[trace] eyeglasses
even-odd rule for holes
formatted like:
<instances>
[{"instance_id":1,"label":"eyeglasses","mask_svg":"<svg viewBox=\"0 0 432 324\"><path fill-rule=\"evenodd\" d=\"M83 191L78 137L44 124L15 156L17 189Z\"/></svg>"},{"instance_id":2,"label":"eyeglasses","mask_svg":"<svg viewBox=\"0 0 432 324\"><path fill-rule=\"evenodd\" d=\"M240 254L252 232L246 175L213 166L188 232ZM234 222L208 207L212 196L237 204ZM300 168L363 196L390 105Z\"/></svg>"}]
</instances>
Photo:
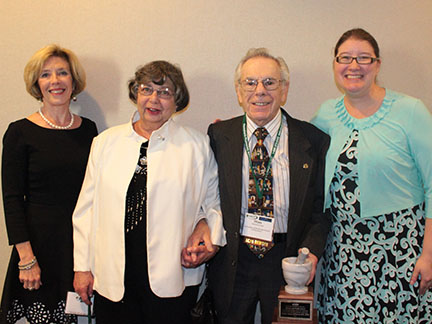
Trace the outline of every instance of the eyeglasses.
<instances>
[{"instance_id":1,"label":"eyeglasses","mask_svg":"<svg viewBox=\"0 0 432 324\"><path fill-rule=\"evenodd\" d=\"M166 88L154 89L152 87L142 84L138 87L138 91L141 95L146 96L151 96L155 90L158 98L164 99L168 99L172 98L173 94L172 90L170 90L167 86Z\"/></svg>"},{"instance_id":2,"label":"eyeglasses","mask_svg":"<svg viewBox=\"0 0 432 324\"><path fill-rule=\"evenodd\" d=\"M368 65L374 63L375 61L379 61L379 58L372 57L368 56L359 56L355 57L349 56L337 56L335 59L337 63L342 64L350 64L354 61L352 60L356 60L357 63L361 65Z\"/></svg>"},{"instance_id":3,"label":"eyeglasses","mask_svg":"<svg viewBox=\"0 0 432 324\"><path fill-rule=\"evenodd\" d=\"M260 81L266 90L270 91L278 89L278 88L280 84L284 80L279 80L272 78L267 78L259 80L257 79L251 79L247 78L247 79L239 81L239 83L241 87L244 91L250 92L255 91Z\"/></svg>"}]
</instances>

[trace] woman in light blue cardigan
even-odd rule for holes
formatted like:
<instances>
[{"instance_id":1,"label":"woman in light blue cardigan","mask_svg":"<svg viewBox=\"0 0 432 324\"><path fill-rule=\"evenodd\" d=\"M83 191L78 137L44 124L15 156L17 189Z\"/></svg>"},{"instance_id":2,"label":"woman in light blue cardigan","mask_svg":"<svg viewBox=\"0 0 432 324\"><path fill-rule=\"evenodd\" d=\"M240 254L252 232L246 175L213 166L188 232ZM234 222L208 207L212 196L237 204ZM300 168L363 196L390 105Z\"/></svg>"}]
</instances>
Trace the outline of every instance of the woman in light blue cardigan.
<instances>
[{"instance_id":1,"label":"woman in light blue cardigan","mask_svg":"<svg viewBox=\"0 0 432 324\"><path fill-rule=\"evenodd\" d=\"M318 302L320 323L432 323L432 294L429 290L432 286L432 115L420 100L380 87L376 82L381 63L377 41L364 29L352 29L342 35L335 47L334 74L337 85L344 93L341 98L325 101L311 122L331 136L331 144L327 155L325 181L326 202L325 207L332 214L333 224L328 240L324 257Z\"/></svg>"}]
</instances>

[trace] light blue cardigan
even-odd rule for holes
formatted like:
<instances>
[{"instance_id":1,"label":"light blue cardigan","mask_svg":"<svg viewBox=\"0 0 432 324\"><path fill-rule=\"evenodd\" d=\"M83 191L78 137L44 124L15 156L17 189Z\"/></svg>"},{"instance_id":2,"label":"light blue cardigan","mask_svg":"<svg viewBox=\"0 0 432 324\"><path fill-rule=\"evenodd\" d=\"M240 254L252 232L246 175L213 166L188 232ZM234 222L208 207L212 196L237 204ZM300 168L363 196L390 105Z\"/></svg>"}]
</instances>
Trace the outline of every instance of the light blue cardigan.
<instances>
[{"instance_id":1,"label":"light blue cardigan","mask_svg":"<svg viewBox=\"0 0 432 324\"><path fill-rule=\"evenodd\" d=\"M412 207L425 201L426 218L432 218L432 115L420 100L386 89L386 94L381 107L376 113L369 117L362 119L357 119L349 115L344 105L344 96L324 102L311 122L332 137L326 160L325 183L325 208L329 208L331 204L329 190L330 182L333 177L337 160L344 145L353 129L359 130L358 155L359 181L361 212L361 217L375 216Z\"/></svg>"}]
</instances>

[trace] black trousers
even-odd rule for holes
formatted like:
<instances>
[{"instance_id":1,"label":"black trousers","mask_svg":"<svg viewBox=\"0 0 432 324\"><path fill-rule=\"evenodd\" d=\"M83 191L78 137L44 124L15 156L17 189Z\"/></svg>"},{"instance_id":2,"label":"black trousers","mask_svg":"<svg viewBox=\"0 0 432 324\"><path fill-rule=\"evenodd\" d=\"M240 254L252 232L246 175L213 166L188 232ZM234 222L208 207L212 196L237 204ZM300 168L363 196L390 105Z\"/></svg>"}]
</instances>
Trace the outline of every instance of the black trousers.
<instances>
[{"instance_id":1,"label":"black trousers","mask_svg":"<svg viewBox=\"0 0 432 324\"><path fill-rule=\"evenodd\" d=\"M274 309L277 304L277 298L281 286L285 284L283 277L281 261L285 256L285 252L286 242L277 243L262 259L258 259L249 249L246 244L240 243L237 269L232 300L227 317L220 320L221 324L253 324L258 301L260 302L261 320L262 324L271 324Z\"/></svg>"},{"instance_id":2,"label":"black trousers","mask_svg":"<svg viewBox=\"0 0 432 324\"><path fill-rule=\"evenodd\" d=\"M124 298L119 302L113 302L95 292L95 303L94 307L97 324L157 324L162 323L171 324L191 324L190 310L196 302L198 293L199 286L193 286L187 287L181 296L172 298L161 298L152 293L150 289L138 285L134 288L128 287L125 292Z\"/></svg>"},{"instance_id":3,"label":"black trousers","mask_svg":"<svg viewBox=\"0 0 432 324\"><path fill-rule=\"evenodd\" d=\"M194 286L186 287L181 296L170 298L160 298L153 293L150 286L147 269L147 256L144 242L139 243L135 237L134 244L129 244L126 250L125 285L125 291L123 299L119 302L113 302L96 293L95 296L95 312L97 324L157 324L162 323L171 324L191 324L190 311L196 302L200 285ZM141 237L138 232L133 234L140 240L145 240ZM144 224L141 224L142 228L144 228Z\"/></svg>"}]
</instances>

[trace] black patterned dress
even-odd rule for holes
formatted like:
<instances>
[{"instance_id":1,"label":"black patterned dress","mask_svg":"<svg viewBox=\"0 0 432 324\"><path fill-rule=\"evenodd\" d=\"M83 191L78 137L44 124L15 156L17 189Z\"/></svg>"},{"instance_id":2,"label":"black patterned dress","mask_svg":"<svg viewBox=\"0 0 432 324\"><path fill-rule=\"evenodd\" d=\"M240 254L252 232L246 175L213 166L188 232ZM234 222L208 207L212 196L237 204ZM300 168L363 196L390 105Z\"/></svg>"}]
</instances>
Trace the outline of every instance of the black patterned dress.
<instances>
[{"instance_id":1,"label":"black patterned dress","mask_svg":"<svg viewBox=\"0 0 432 324\"><path fill-rule=\"evenodd\" d=\"M360 208L358 180L357 147L359 131L353 130L339 157L330 187L332 203L331 210L333 224L328 237L319 289L318 305L320 324L345 323L349 324L370 323L388 324L419 323L423 324L432 323L432 293L428 292L423 296L419 296L417 282L413 287L409 283L411 275L421 250L425 219L424 204L375 217L360 217Z\"/></svg>"},{"instance_id":2,"label":"black patterned dress","mask_svg":"<svg viewBox=\"0 0 432 324\"><path fill-rule=\"evenodd\" d=\"M75 129L59 130L43 128L24 118L10 124L3 138L2 173L2 186L5 215L9 241L11 245L29 241L40 266L42 286L37 290L30 291L25 289L19 279L18 263L20 259L17 250L13 248L4 285L0 313L0 324L11 324L25 317L30 324L45 324L49 323L64 324L77 323L76 316L64 314L67 291L73 291L73 264L72 215L81 187L92 141L97 132L95 123L83 117L81 126Z\"/></svg>"},{"instance_id":3,"label":"black patterned dress","mask_svg":"<svg viewBox=\"0 0 432 324\"><path fill-rule=\"evenodd\" d=\"M128 188L126 200L125 225L126 262L125 271L125 283L127 291L131 290L133 291L144 282L146 287L148 286L147 245L146 219L147 211L147 152L149 142L147 141L140 146L140 156L135 171Z\"/></svg>"}]
</instances>

